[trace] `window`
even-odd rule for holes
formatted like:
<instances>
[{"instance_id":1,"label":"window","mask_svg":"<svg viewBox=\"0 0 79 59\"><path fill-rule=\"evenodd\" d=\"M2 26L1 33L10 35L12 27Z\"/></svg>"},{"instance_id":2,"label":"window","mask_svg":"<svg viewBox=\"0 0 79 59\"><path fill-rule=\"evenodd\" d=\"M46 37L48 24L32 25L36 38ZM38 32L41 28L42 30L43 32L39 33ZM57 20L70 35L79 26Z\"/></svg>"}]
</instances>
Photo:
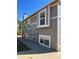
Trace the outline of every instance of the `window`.
<instances>
[{"instance_id":1,"label":"window","mask_svg":"<svg viewBox=\"0 0 79 59\"><path fill-rule=\"evenodd\" d=\"M41 26L46 24L46 9L45 9L41 11L40 10L39 17L39 25Z\"/></svg>"},{"instance_id":2,"label":"window","mask_svg":"<svg viewBox=\"0 0 79 59\"><path fill-rule=\"evenodd\" d=\"M47 9L46 9L46 8L40 11L39 14L39 19L38 28L47 27L51 26L50 25L50 7ZM48 19L46 16L48 13ZM45 10L49 10L47 11Z\"/></svg>"},{"instance_id":3,"label":"window","mask_svg":"<svg viewBox=\"0 0 79 59\"><path fill-rule=\"evenodd\" d=\"M39 35L39 43L45 46L50 48L50 36L43 35Z\"/></svg>"},{"instance_id":4,"label":"window","mask_svg":"<svg viewBox=\"0 0 79 59\"><path fill-rule=\"evenodd\" d=\"M44 25L45 23L45 19L41 19L40 21L40 25Z\"/></svg>"},{"instance_id":5,"label":"window","mask_svg":"<svg viewBox=\"0 0 79 59\"><path fill-rule=\"evenodd\" d=\"M41 11L39 15L40 16L39 20L40 18L40 25L45 25L46 15L45 16L46 12L45 11L47 10L43 9L45 10Z\"/></svg>"}]
</instances>

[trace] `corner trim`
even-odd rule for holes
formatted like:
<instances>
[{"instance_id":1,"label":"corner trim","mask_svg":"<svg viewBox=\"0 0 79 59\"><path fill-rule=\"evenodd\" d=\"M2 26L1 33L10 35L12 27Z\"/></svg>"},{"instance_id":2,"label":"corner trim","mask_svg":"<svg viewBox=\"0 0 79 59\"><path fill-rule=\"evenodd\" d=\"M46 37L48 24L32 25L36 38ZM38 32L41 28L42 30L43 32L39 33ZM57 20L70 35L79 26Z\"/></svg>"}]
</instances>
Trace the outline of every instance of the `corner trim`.
<instances>
[{"instance_id":1,"label":"corner trim","mask_svg":"<svg viewBox=\"0 0 79 59\"><path fill-rule=\"evenodd\" d=\"M61 18L60 20L61 16L60 14L59 16L59 12L62 10L58 10L62 7L58 4L57 7L57 13L58 11L57 16L57 27L58 25L57 29L58 27L57 32L57 43L58 41L57 46L57 48L58 52L60 47L61 50L61 45L59 44L59 40L61 40Z\"/></svg>"}]
</instances>

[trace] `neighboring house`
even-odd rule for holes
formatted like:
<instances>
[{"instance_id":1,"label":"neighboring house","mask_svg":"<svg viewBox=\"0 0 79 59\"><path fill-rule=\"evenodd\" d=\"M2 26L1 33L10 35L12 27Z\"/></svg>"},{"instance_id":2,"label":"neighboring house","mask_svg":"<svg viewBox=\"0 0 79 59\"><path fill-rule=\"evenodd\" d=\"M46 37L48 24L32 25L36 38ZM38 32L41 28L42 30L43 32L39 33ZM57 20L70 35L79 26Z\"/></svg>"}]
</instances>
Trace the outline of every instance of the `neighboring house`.
<instances>
[{"instance_id":1,"label":"neighboring house","mask_svg":"<svg viewBox=\"0 0 79 59\"><path fill-rule=\"evenodd\" d=\"M47 5L36 12L35 13L28 17L24 20L22 21L27 25L28 25L29 28L25 27L24 29L23 27L23 33L24 31L23 36L23 37L28 38L30 40L35 41L33 42L38 42L40 44L49 48L53 48L57 50L58 51L62 50L61 49L61 43L60 45L61 41L60 26L61 16L60 18L61 14L60 16L61 10L60 11L61 8L60 1L58 0L56 0L52 2Z\"/></svg>"}]
</instances>

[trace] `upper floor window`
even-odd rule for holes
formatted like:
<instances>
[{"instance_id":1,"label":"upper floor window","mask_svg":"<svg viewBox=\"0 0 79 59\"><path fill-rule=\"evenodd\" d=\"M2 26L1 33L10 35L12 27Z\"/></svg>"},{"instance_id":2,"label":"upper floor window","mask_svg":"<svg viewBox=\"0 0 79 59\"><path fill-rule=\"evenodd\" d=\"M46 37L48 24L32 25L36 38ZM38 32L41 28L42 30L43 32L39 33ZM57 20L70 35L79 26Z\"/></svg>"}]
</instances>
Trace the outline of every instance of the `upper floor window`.
<instances>
[{"instance_id":1,"label":"upper floor window","mask_svg":"<svg viewBox=\"0 0 79 59\"><path fill-rule=\"evenodd\" d=\"M45 9L39 12L39 26L47 24L46 23L46 9Z\"/></svg>"},{"instance_id":2,"label":"upper floor window","mask_svg":"<svg viewBox=\"0 0 79 59\"><path fill-rule=\"evenodd\" d=\"M50 8L47 9L47 8L44 9L39 12L39 19L38 28L47 27L51 26L50 25ZM47 10L48 10L48 11L47 12ZM47 15L48 15L48 16L47 17Z\"/></svg>"}]
</instances>

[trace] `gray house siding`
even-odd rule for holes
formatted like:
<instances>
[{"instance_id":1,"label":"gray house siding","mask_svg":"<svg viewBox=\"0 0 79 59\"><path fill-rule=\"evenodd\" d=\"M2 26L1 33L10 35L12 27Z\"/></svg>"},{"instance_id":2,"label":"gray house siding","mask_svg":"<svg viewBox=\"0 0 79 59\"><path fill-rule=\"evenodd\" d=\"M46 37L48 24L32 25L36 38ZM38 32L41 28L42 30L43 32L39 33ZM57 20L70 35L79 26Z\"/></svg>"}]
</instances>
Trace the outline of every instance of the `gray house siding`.
<instances>
[{"instance_id":1,"label":"gray house siding","mask_svg":"<svg viewBox=\"0 0 79 59\"><path fill-rule=\"evenodd\" d=\"M55 5L56 6L50 7L50 9L49 9L49 6L45 8L46 9L46 24L48 24L48 22L50 20L50 24L49 24L49 27L42 27L42 28L38 28L39 25L39 13L40 11L28 19L30 19L30 24L29 24L30 28L25 30L25 32L27 32L28 33L28 39L34 41L34 42L38 42L39 43L39 35L47 35L51 37L51 45L50 45L50 48L53 48L56 49L58 51L62 50L60 49L60 46L61 46L61 37L59 35L61 34L59 33L58 28L59 28L59 22L61 22L59 21L60 17L59 17L60 15L58 14L58 5ZM50 12L50 15L48 14ZM50 10L50 11L49 11ZM58 35L59 34L59 35Z\"/></svg>"},{"instance_id":2,"label":"gray house siding","mask_svg":"<svg viewBox=\"0 0 79 59\"><path fill-rule=\"evenodd\" d=\"M39 35L47 35L51 37L51 48L57 49L57 18L55 19L51 19L50 23L51 21L50 26L51 27L39 28Z\"/></svg>"},{"instance_id":3,"label":"gray house siding","mask_svg":"<svg viewBox=\"0 0 79 59\"><path fill-rule=\"evenodd\" d=\"M33 16L30 18L30 24L35 23L33 22L37 22L37 14Z\"/></svg>"},{"instance_id":4,"label":"gray house siding","mask_svg":"<svg viewBox=\"0 0 79 59\"><path fill-rule=\"evenodd\" d=\"M47 35L51 37L51 48L57 49L57 42L58 44L57 39L57 18L53 19L51 19L53 17L57 17L57 4L55 7L51 7L50 10L50 25L49 27L40 28L38 29L39 33L39 35ZM48 7L47 9L47 21L48 19Z\"/></svg>"},{"instance_id":5,"label":"gray house siding","mask_svg":"<svg viewBox=\"0 0 79 59\"><path fill-rule=\"evenodd\" d=\"M29 38L29 39L36 42L38 41L38 37L37 39L38 35L37 31L38 31L37 27L37 23L33 24L31 24L30 27L29 31L30 29Z\"/></svg>"},{"instance_id":6,"label":"gray house siding","mask_svg":"<svg viewBox=\"0 0 79 59\"><path fill-rule=\"evenodd\" d=\"M28 38L28 39L33 41L38 42L39 38L38 40L38 28L37 30L38 22L38 14L34 15L34 16L30 18L30 22L29 27L30 25L29 31L31 31L27 34L29 35Z\"/></svg>"},{"instance_id":7,"label":"gray house siding","mask_svg":"<svg viewBox=\"0 0 79 59\"><path fill-rule=\"evenodd\" d=\"M55 6L50 8L50 18L57 16L57 5Z\"/></svg>"}]
</instances>

